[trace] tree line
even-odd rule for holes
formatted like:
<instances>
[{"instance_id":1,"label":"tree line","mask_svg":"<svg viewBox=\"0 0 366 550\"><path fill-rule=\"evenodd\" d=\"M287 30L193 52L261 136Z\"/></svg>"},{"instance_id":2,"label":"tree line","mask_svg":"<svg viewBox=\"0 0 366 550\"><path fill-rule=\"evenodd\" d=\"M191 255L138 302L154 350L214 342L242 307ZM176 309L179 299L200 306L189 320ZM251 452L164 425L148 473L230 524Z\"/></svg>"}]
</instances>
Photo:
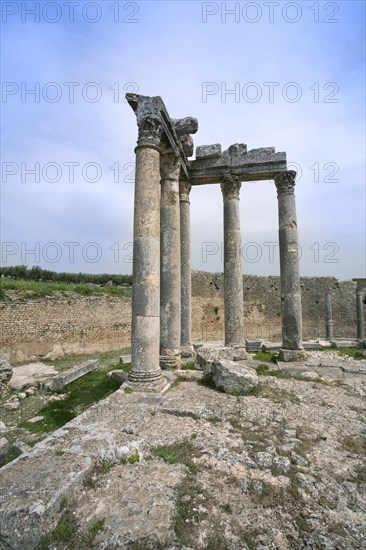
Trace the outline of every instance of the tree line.
<instances>
[{"instance_id":1,"label":"tree line","mask_svg":"<svg viewBox=\"0 0 366 550\"><path fill-rule=\"evenodd\" d=\"M0 267L0 275L6 277L17 279L33 281L38 281L79 284L86 283L91 283L101 285L111 281L116 285L132 285L132 275L106 274L95 274L77 273L57 272L43 269L38 266L33 266L31 269L24 265L16 265L18 266Z\"/></svg>"}]
</instances>

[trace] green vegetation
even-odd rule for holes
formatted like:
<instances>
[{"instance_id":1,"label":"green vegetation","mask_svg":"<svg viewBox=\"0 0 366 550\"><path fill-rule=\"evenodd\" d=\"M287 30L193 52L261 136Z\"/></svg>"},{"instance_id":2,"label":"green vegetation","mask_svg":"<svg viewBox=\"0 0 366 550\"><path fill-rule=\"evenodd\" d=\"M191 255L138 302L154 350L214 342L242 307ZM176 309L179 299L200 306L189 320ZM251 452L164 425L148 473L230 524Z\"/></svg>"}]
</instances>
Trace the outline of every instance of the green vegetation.
<instances>
[{"instance_id":1,"label":"green vegetation","mask_svg":"<svg viewBox=\"0 0 366 550\"><path fill-rule=\"evenodd\" d=\"M339 355L346 356L348 356L356 360L359 360L366 359L366 355L364 351L360 348L341 348L334 350L332 347L332 351L336 351Z\"/></svg>"},{"instance_id":2,"label":"green vegetation","mask_svg":"<svg viewBox=\"0 0 366 550\"><path fill-rule=\"evenodd\" d=\"M56 401L51 401L39 410L38 414L44 417L36 422L23 422L20 426L33 433L45 433L56 430L75 417L86 408L96 402L106 397L115 391L120 387L120 383L107 377L106 374L109 370L116 370L121 365L113 365L108 368L90 373L66 386L62 391L66 398Z\"/></svg>"},{"instance_id":3,"label":"green vegetation","mask_svg":"<svg viewBox=\"0 0 366 550\"><path fill-rule=\"evenodd\" d=\"M93 544L95 537L104 529L105 517L98 520L85 532L79 532L78 526L72 508L65 497L61 500L60 509L60 517L55 527L49 533L44 535L34 550L48 550L50 546L55 544L60 545L59 547L65 548L65 543L67 548L74 548L78 550L90 550Z\"/></svg>"},{"instance_id":4,"label":"green vegetation","mask_svg":"<svg viewBox=\"0 0 366 550\"><path fill-rule=\"evenodd\" d=\"M282 372L281 370L270 370L270 368L268 365L264 364L260 364L255 369L258 375L267 376L272 376L276 377L281 376Z\"/></svg>"},{"instance_id":5,"label":"green vegetation","mask_svg":"<svg viewBox=\"0 0 366 550\"><path fill-rule=\"evenodd\" d=\"M192 460L193 454L193 449L192 442L188 441L183 441L183 442L170 445L164 445L153 448L151 452L155 457L162 458L166 463L170 464L181 463L187 466L191 472L196 472L196 467Z\"/></svg>"},{"instance_id":6,"label":"green vegetation","mask_svg":"<svg viewBox=\"0 0 366 550\"><path fill-rule=\"evenodd\" d=\"M20 450L13 446L11 446L8 452L5 456L0 459L0 468L12 461L22 454Z\"/></svg>"},{"instance_id":7,"label":"green vegetation","mask_svg":"<svg viewBox=\"0 0 366 550\"><path fill-rule=\"evenodd\" d=\"M89 283L103 285L111 281L114 285L123 285L132 286L132 275L108 274L95 274L56 272L40 268L39 266L34 266L30 269L23 265L16 265L18 266L0 267L0 276L9 277L16 280L39 281L81 284Z\"/></svg>"},{"instance_id":8,"label":"green vegetation","mask_svg":"<svg viewBox=\"0 0 366 550\"><path fill-rule=\"evenodd\" d=\"M136 449L134 453L128 458L128 462L131 464L133 464L137 462L139 462L140 458L138 450Z\"/></svg>"},{"instance_id":9,"label":"green vegetation","mask_svg":"<svg viewBox=\"0 0 366 550\"><path fill-rule=\"evenodd\" d=\"M188 363L181 365L181 370L189 370L193 371L198 370L195 367L194 363Z\"/></svg>"},{"instance_id":10,"label":"green vegetation","mask_svg":"<svg viewBox=\"0 0 366 550\"><path fill-rule=\"evenodd\" d=\"M260 351L261 352L256 352L254 355L254 359L256 360L269 362L276 363L276 354L273 353Z\"/></svg>"},{"instance_id":11,"label":"green vegetation","mask_svg":"<svg viewBox=\"0 0 366 550\"><path fill-rule=\"evenodd\" d=\"M113 286L109 288L98 286L88 286L84 284L50 282L40 281L22 280L3 278L1 281L1 292L0 299L5 299L5 291L9 290L13 290L21 293L23 299L32 299L43 298L59 292L73 292L83 296L100 295L106 295L132 297L132 291L131 287L123 286Z\"/></svg>"},{"instance_id":12,"label":"green vegetation","mask_svg":"<svg viewBox=\"0 0 366 550\"><path fill-rule=\"evenodd\" d=\"M127 394L131 394L133 391L131 387L127 386L124 389L124 393Z\"/></svg>"},{"instance_id":13,"label":"green vegetation","mask_svg":"<svg viewBox=\"0 0 366 550\"><path fill-rule=\"evenodd\" d=\"M67 355L57 359L42 359L42 363L51 364L61 371L72 367L80 363L89 359L98 359L99 361L100 367L109 367L116 371L118 369L127 371L131 368L131 364L119 364L119 356L127 353L131 350L128 348L122 348L121 350L117 350L104 352L84 354L79 354Z\"/></svg>"}]
</instances>

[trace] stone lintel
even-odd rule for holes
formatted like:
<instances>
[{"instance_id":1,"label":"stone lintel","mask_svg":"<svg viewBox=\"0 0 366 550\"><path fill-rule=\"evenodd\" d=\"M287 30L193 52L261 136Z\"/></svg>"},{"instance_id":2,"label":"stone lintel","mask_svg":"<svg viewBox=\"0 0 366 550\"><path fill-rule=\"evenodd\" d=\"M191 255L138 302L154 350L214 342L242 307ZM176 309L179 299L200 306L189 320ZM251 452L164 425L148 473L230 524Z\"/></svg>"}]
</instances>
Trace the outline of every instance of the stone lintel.
<instances>
[{"instance_id":1,"label":"stone lintel","mask_svg":"<svg viewBox=\"0 0 366 550\"><path fill-rule=\"evenodd\" d=\"M201 147L197 147L196 153L196 160L190 161L189 166L190 180L193 185L220 183L222 179L231 175L236 176L243 182L250 181L274 179L275 175L287 171L286 153L282 152L276 153L274 147L255 149L248 151L246 144L233 144L218 157L202 158L197 153Z\"/></svg>"},{"instance_id":2,"label":"stone lintel","mask_svg":"<svg viewBox=\"0 0 366 550\"><path fill-rule=\"evenodd\" d=\"M353 278L352 281L357 283L357 289L359 290L366 289L366 278Z\"/></svg>"}]
</instances>

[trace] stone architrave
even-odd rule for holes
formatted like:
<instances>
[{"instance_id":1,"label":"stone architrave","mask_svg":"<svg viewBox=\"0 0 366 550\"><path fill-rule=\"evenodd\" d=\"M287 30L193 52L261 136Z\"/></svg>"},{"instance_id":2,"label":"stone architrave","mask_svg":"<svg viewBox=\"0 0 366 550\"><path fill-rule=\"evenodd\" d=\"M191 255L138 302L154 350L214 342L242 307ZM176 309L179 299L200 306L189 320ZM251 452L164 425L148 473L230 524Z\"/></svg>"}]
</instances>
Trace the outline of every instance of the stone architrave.
<instances>
[{"instance_id":1,"label":"stone architrave","mask_svg":"<svg viewBox=\"0 0 366 550\"><path fill-rule=\"evenodd\" d=\"M183 349L188 348L192 351L191 332L191 259L190 226L190 196L191 186L189 181L181 179L179 184L180 194L180 227L181 249L181 337L180 344Z\"/></svg>"},{"instance_id":2,"label":"stone architrave","mask_svg":"<svg viewBox=\"0 0 366 550\"><path fill-rule=\"evenodd\" d=\"M159 116L148 114L142 118L137 118L139 131L138 140L138 145L135 150L136 156L133 263L132 332L132 368L128 377L128 384L135 389L149 391L161 391L166 384L159 363L160 333L160 145L163 128Z\"/></svg>"},{"instance_id":3,"label":"stone architrave","mask_svg":"<svg viewBox=\"0 0 366 550\"><path fill-rule=\"evenodd\" d=\"M223 196L224 210L224 295L225 317L225 346L238 348L242 350L243 358L245 358L245 346L243 321L244 317L243 308L243 284L242 267L239 198L241 185L239 178L231 176L222 180L221 184L221 188Z\"/></svg>"},{"instance_id":4,"label":"stone architrave","mask_svg":"<svg viewBox=\"0 0 366 550\"><path fill-rule=\"evenodd\" d=\"M334 336L334 327L332 311L332 297L331 293L326 293L325 298L325 302L326 324L326 340L330 341L333 340Z\"/></svg>"},{"instance_id":5,"label":"stone architrave","mask_svg":"<svg viewBox=\"0 0 366 550\"><path fill-rule=\"evenodd\" d=\"M302 361L305 357L302 340L302 320L301 291L299 269L299 252L296 208L294 191L296 171L286 171L275 175L275 184L277 189L278 205L279 227L280 268L281 282L281 310L282 332L282 346L279 355L281 361Z\"/></svg>"},{"instance_id":6,"label":"stone architrave","mask_svg":"<svg viewBox=\"0 0 366 550\"><path fill-rule=\"evenodd\" d=\"M180 205L179 188L180 160L173 152L169 151L161 155L160 163L161 181L161 282L160 309L160 364L162 368L178 368L180 360L181 314L181 283L180 260Z\"/></svg>"}]
</instances>

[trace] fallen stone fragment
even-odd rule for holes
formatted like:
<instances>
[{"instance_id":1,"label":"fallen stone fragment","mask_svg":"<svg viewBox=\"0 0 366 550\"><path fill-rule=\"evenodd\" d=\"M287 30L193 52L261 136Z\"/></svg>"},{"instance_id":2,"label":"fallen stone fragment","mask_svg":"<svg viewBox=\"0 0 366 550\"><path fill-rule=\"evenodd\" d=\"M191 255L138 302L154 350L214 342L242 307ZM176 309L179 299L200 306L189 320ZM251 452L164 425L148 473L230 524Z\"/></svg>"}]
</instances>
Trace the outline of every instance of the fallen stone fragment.
<instances>
[{"instance_id":1,"label":"fallen stone fragment","mask_svg":"<svg viewBox=\"0 0 366 550\"><path fill-rule=\"evenodd\" d=\"M4 458L7 454L9 450L10 446L8 441L5 437L1 437L0 440L0 458Z\"/></svg>"},{"instance_id":2,"label":"fallen stone fragment","mask_svg":"<svg viewBox=\"0 0 366 550\"><path fill-rule=\"evenodd\" d=\"M122 370L112 370L114 371L109 371L107 374L107 376L113 380L117 381L122 383L126 381L128 376L128 373Z\"/></svg>"},{"instance_id":3,"label":"fallen stone fragment","mask_svg":"<svg viewBox=\"0 0 366 550\"><path fill-rule=\"evenodd\" d=\"M6 431L7 429L7 428L4 422L2 421L0 421L0 432L2 431Z\"/></svg>"},{"instance_id":4,"label":"fallen stone fragment","mask_svg":"<svg viewBox=\"0 0 366 550\"><path fill-rule=\"evenodd\" d=\"M17 391L36 385L34 384L45 382L53 376L58 374L58 371L53 366L40 363L32 363L13 368L13 373L8 387Z\"/></svg>"},{"instance_id":5,"label":"fallen stone fragment","mask_svg":"<svg viewBox=\"0 0 366 550\"><path fill-rule=\"evenodd\" d=\"M119 357L119 363L122 364L127 364L131 363L131 355L123 355Z\"/></svg>"},{"instance_id":6,"label":"fallen stone fragment","mask_svg":"<svg viewBox=\"0 0 366 550\"><path fill-rule=\"evenodd\" d=\"M345 372L353 374L366 374L366 368L361 368L363 367L358 368L355 366L340 366L340 369Z\"/></svg>"},{"instance_id":7,"label":"fallen stone fragment","mask_svg":"<svg viewBox=\"0 0 366 550\"><path fill-rule=\"evenodd\" d=\"M53 379L50 385L50 388L55 391L61 390L67 385L79 378L85 375L98 369L99 365L99 360L88 360L68 370L61 373L54 378Z\"/></svg>"},{"instance_id":8,"label":"fallen stone fragment","mask_svg":"<svg viewBox=\"0 0 366 550\"><path fill-rule=\"evenodd\" d=\"M241 357L240 350L241 348L228 347L214 348L208 348L202 347L197 350L196 364L196 368L203 371L205 375L212 373L214 365L222 360L227 360L231 361L243 359L246 359L246 353L245 357Z\"/></svg>"},{"instance_id":9,"label":"fallen stone fragment","mask_svg":"<svg viewBox=\"0 0 366 550\"><path fill-rule=\"evenodd\" d=\"M248 393L258 385L258 376L253 369L251 369L241 364L238 364L232 361L226 360L222 360L216 364L215 362L213 373L212 371L213 382L217 388L227 393L237 393L239 394Z\"/></svg>"},{"instance_id":10,"label":"fallen stone fragment","mask_svg":"<svg viewBox=\"0 0 366 550\"><path fill-rule=\"evenodd\" d=\"M8 361L4 359L0 359L0 384L7 384L11 378L12 374L13 368Z\"/></svg>"},{"instance_id":11,"label":"fallen stone fragment","mask_svg":"<svg viewBox=\"0 0 366 550\"><path fill-rule=\"evenodd\" d=\"M14 400L6 402L1 405L4 409L11 410L17 410L19 407L19 401L17 400Z\"/></svg>"}]
</instances>

